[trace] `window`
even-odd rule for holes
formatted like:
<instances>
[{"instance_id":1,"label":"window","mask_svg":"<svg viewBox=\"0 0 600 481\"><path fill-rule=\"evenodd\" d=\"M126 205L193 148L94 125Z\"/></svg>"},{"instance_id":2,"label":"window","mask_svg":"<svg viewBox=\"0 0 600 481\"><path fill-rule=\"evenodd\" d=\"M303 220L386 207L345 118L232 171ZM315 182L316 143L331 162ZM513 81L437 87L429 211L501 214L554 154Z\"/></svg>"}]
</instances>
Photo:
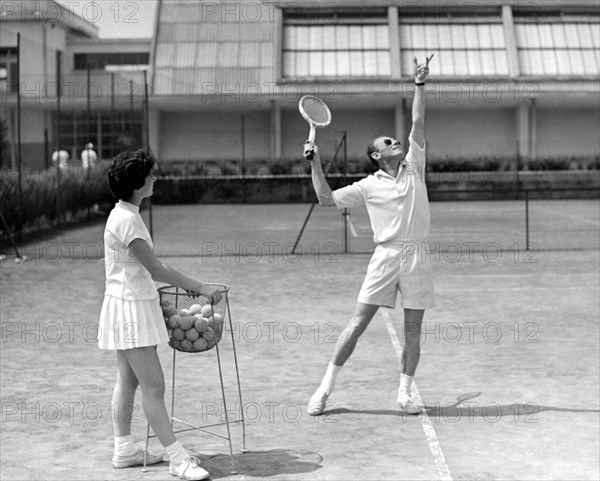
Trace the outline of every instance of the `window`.
<instances>
[{"instance_id":1,"label":"window","mask_svg":"<svg viewBox=\"0 0 600 481\"><path fill-rule=\"evenodd\" d=\"M592 15L570 15L558 13L553 15L539 15L534 17L523 15L515 16L515 26L519 59L522 74L528 76L546 75L563 76L600 76L600 17Z\"/></svg>"},{"instance_id":2,"label":"window","mask_svg":"<svg viewBox=\"0 0 600 481\"><path fill-rule=\"evenodd\" d=\"M92 69L107 70L111 70L111 67L119 66L121 67L128 66L148 66L150 59L150 54L146 52L134 52L130 53L74 53L74 70L87 70L88 63Z\"/></svg>"},{"instance_id":3,"label":"window","mask_svg":"<svg viewBox=\"0 0 600 481\"><path fill-rule=\"evenodd\" d=\"M18 76L18 65L17 48L0 48L0 83L5 83L7 91L17 92Z\"/></svg>"},{"instance_id":4,"label":"window","mask_svg":"<svg viewBox=\"0 0 600 481\"><path fill-rule=\"evenodd\" d=\"M87 112L64 111L61 115L61 148L70 152L76 152L78 157L87 142L92 142L100 158L105 159L110 159L125 149L135 149L142 148L143 114L137 107L133 114L133 119L129 110L116 110L113 117L110 111L93 112L90 121L90 137L88 138ZM56 112L52 112L52 124L56 127Z\"/></svg>"},{"instance_id":5,"label":"window","mask_svg":"<svg viewBox=\"0 0 600 481\"><path fill-rule=\"evenodd\" d=\"M284 12L283 39L283 78L339 77L387 77L391 76L389 30L386 9L332 10L324 10L314 11L290 9Z\"/></svg>"},{"instance_id":6,"label":"window","mask_svg":"<svg viewBox=\"0 0 600 481\"><path fill-rule=\"evenodd\" d=\"M403 76L412 76L414 71L413 57L423 61L428 54L435 53L435 75L450 77L455 76L505 76L509 75L505 37L501 14L498 8L497 11L486 11L484 15L475 12L466 13L459 10L455 12L447 10L437 15L426 13L419 15L409 13L400 15L400 28L401 70Z\"/></svg>"}]
</instances>

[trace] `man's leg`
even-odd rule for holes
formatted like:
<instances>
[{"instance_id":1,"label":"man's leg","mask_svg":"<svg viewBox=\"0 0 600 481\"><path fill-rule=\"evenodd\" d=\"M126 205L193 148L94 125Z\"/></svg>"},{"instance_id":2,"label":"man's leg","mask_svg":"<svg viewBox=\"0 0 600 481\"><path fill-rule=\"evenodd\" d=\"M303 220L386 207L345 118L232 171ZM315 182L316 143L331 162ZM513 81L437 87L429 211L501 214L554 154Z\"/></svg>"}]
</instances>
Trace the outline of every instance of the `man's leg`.
<instances>
[{"instance_id":1,"label":"man's leg","mask_svg":"<svg viewBox=\"0 0 600 481\"><path fill-rule=\"evenodd\" d=\"M414 376L420 357L421 335L422 322L424 317L425 310L404 309L404 343L402 355L401 369L403 374L410 376Z\"/></svg>"},{"instance_id":2,"label":"man's leg","mask_svg":"<svg viewBox=\"0 0 600 481\"><path fill-rule=\"evenodd\" d=\"M331 361L331 364L342 367L353 352L360 337L364 332L380 306L357 302L354 313L347 325L338 338Z\"/></svg>"},{"instance_id":3,"label":"man's leg","mask_svg":"<svg viewBox=\"0 0 600 481\"><path fill-rule=\"evenodd\" d=\"M333 354L326 373L322 380L321 384L310 400L308 408L308 413L312 415L318 415L322 414L329 396L334 388L337 375L344 364L353 352L360 337L364 332L380 306L357 302L354 313L347 325L338 338Z\"/></svg>"},{"instance_id":4,"label":"man's leg","mask_svg":"<svg viewBox=\"0 0 600 481\"><path fill-rule=\"evenodd\" d=\"M421 411L421 407L416 404L412 399L410 392L411 386L415 372L419 362L420 356L421 330L425 310L405 309L404 310L404 343L401 362L401 367L400 386L398 390L398 401L402 408L412 414L417 414Z\"/></svg>"}]
</instances>

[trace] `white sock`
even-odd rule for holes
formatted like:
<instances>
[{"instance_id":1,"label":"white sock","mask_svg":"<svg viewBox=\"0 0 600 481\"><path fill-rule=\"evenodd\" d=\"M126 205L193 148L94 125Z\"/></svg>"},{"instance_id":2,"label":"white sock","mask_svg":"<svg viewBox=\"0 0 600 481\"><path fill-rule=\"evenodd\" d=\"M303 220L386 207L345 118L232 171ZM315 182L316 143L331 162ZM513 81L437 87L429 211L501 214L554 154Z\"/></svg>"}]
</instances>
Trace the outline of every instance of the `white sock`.
<instances>
[{"instance_id":1,"label":"white sock","mask_svg":"<svg viewBox=\"0 0 600 481\"><path fill-rule=\"evenodd\" d=\"M169 461L175 465L181 464L186 458L190 457L190 455L185 449L179 441L175 441L174 443L170 445L165 447L165 451L169 457Z\"/></svg>"},{"instance_id":2,"label":"white sock","mask_svg":"<svg viewBox=\"0 0 600 481\"><path fill-rule=\"evenodd\" d=\"M411 385L413 380L413 376L409 376L401 373L400 378L400 385L398 391L399 394L408 394L410 393Z\"/></svg>"},{"instance_id":3,"label":"white sock","mask_svg":"<svg viewBox=\"0 0 600 481\"><path fill-rule=\"evenodd\" d=\"M343 366L337 366L329 362L327 370L324 376L320 386L322 390L332 393L334 388L337 376Z\"/></svg>"},{"instance_id":4,"label":"white sock","mask_svg":"<svg viewBox=\"0 0 600 481\"><path fill-rule=\"evenodd\" d=\"M128 456L132 455L136 453L136 448L133 443L132 435L125 435L127 436L114 437L114 451L115 455Z\"/></svg>"}]
</instances>

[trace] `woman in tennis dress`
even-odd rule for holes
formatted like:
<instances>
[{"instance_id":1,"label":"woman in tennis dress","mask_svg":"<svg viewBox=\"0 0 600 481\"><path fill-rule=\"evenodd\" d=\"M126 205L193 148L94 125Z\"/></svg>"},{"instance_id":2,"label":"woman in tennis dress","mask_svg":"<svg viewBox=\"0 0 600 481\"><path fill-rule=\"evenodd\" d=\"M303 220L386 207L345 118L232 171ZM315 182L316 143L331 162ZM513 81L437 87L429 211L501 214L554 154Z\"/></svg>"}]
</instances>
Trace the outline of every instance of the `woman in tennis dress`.
<instances>
[{"instance_id":1,"label":"woman in tennis dress","mask_svg":"<svg viewBox=\"0 0 600 481\"><path fill-rule=\"evenodd\" d=\"M151 152L140 150L134 152L123 152L115 158L108 172L108 182L111 191L118 200L107 221L104 233L106 288L99 323L98 348L116 351L117 373L112 399L114 437L114 454L112 460L114 468L124 468L143 464L144 450L133 444L131 434L131 419L134 412L134 396L139 385L143 395L143 410L153 430L164 447L170 462L169 473L186 480L206 479L211 475L200 466L199 460L188 452L175 438L164 400L165 386L164 375L155 346L169 341L160 305L158 292L154 281L167 283L207 297L212 303L218 303L222 297L219 291L186 276L161 262L154 253L152 240L138 210L143 199L152 195L155 178L153 172L156 161ZM147 464L155 464L162 461L164 456L147 453Z\"/></svg>"}]
</instances>

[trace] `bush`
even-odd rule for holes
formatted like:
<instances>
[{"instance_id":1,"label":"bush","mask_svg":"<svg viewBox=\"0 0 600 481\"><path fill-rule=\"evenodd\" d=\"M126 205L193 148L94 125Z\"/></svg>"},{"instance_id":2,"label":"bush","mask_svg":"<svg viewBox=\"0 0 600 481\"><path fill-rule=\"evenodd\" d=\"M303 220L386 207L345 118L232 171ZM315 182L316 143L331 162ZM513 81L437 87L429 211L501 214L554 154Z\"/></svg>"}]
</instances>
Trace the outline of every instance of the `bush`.
<instances>
[{"instance_id":1,"label":"bush","mask_svg":"<svg viewBox=\"0 0 600 481\"><path fill-rule=\"evenodd\" d=\"M516 166L516 159L513 157L498 157L492 156L490 157L466 159L442 158L438 158L428 159L427 163L428 171L435 172L456 172L487 171L514 170Z\"/></svg>"},{"instance_id":2,"label":"bush","mask_svg":"<svg viewBox=\"0 0 600 481\"><path fill-rule=\"evenodd\" d=\"M9 129L8 124L4 116L0 116L0 169L7 168L10 164L10 154L11 148L9 140Z\"/></svg>"},{"instance_id":3,"label":"bush","mask_svg":"<svg viewBox=\"0 0 600 481\"><path fill-rule=\"evenodd\" d=\"M44 223L54 223L58 218L57 189L59 184L55 167L47 170L36 172L27 172L23 174L22 181L21 195L22 201L19 210L18 181L18 176L16 172L7 170L0 171L0 202L4 216L10 229L14 232L23 232L34 230ZM114 199L108 188L106 177L107 166L103 165L91 171L88 179L81 167L72 167L62 170L60 176L60 213L61 219L75 217L81 212L96 205L114 204Z\"/></svg>"},{"instance_id":4,"label":"bush","mask_svg":"<svg viewBox=\"0 0 600 481\"><path fill-rule=\"evenodd\" d=\"M435 172L461 172L484 171L505 171L514 170L517 166L517 160L514 156L508 157L500 157L491 156L485 157L464 159L444 158L432 158L428 159L428 171ZM591 170L600 168L600 156L566 156L564 157L550 157L534 159L526 158L519 159L519 166L520 170L531 170L535 171L546 170Z\"/></svg>"},{"instance_id":5,"label":"bush","mask_svg":"<svg viewBox=\"0 0 600 481\"><path fill-rule=\"evenodd\" d=\"M526 158L522 160L522 169L527 170L539 171L542 170L596 170L600 169L600 156L569 156L567 157L561 157L537 159L530 159Z\"/></svg>"}]
</instances>

